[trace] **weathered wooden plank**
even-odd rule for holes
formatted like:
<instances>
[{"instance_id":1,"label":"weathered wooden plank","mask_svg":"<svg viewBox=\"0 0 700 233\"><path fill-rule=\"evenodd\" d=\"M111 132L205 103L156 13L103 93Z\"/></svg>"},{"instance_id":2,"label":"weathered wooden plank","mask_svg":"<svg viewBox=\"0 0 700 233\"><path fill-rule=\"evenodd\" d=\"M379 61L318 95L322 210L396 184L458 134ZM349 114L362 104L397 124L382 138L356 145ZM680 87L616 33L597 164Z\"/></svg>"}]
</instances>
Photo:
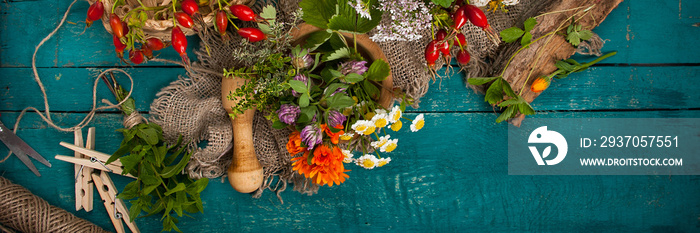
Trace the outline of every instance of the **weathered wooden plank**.
<instances>
[{"instance_id":1,"label":"weathered wooden plank","mask_svg":"<svg viewBox=\"0 0 700 233\"><path fill-rule=\"evenodd\" d=\"M38 72L46 89L51 111L90 111L92 107L92 90L96 77L106 69L64 68L41 68ZM29 68L0 68L0 105L0 109L18 111L30 106L40 109L45 109L40 89L33 77L33 71ZM155 94L171 82L177 80L178 76L187 74L185 70L177 67L160 67L158 68L128 68L124 70L131 75L135 83L133 96L136 101L136 107L141 111L148 111ZM98 106L102 106L101 99L105 99L115 102L114 96L101 80L98 89L97 100ZM120 73L115 73L120 83L128 90L130 81ZM117 110L105 110L109 111L119 111Z\"/></svg>"},{"instance_id":2,"label":"weathered wooden plank","mask_svg":"<svg viewBox=\"0 0 700 233\"><path fill-rule=\"evenodd\" d=\"M595 67L561 80L555 80L552 84L533 104L534 109L542 111L557 110L628 109L675 109L700 108L700 102L694 100L700 99L700 68L691 66L679 67ZM39 72L47 89L51 109L55 111L90 111L94 76L99 73L99 69L67 68L42 68ZM465 88L462 75L457 74L432 84L426 96L422 98L419 109L410 111L447 112L492 111L491 107L483 100L483 94L474 93L471 89ZM42 109L44 105L37 85L31 76L31 69L23 68L0 68L0 109L18 111L30 105ZM137 108L146 112L156 93L179 75L185 75L184 69L174 68L140 68L127 70L135 78L136 86L134 95L137 101ZM100 83L98 99L114 99L104 85ZM124 84L128 86L128 80L121 79Z\"/></svg>"},{"instance_id":3,"label":"weathered wooden plank","mask_svg":"<svg viewBox=\"0 0 700 233\"><path fill-rule=\"evenodd\" d=\"M507 124L494 124L492 113L426 113L426 127L417 133L403 132L392 135L400 139L399 148L391 154L392 162L386 167L366 170L351 166L350 178L342 185L321 189L318 195L304 196L289 190L282 193L285 203L281 205L273 193L268 192L260 199L251 199L248 195L235 192L226 181L213 180L203 194L205 214L194 214L195 219L183 218L180 226L185 232L282 231L316 230L421 232L426 231L486 231L490 232L521 231L567 232L573 229L584 229L597 232L621 231L646 232L653 231L692 232L697 230L700 207L700 178L692 176L507 176ZM71 152L57 145L59 141L70 141L73 135L48 129L32 114L25 119L18 134L54 165L51 169L38 164L42 177L35 177L15 157L0 165L4 177L24 186L53 204L68 210L73 208L72 165L54 160L51 155ZM655 111L651 112L620 112L544 113L534 117L700 117L700 111ZM97 126L97 150L108 152L117 149L121 136L112 130L120 127L119 114L99 114L93 125ZM108 229L113 229L103 208L96 208L89 214L81 211L76 214ZM136 220L142 232L158 232L161 228L158 216ZM85 114L69 113L55 117L66 123L75 122ZM16 113L2 112L0 119L7 124L13 123ZM125 178L112 176L117 186L122 188L129 180ZM7 149L0 146L0 154L5 154Z\"/></svg>"},{"instance_id":4,"label":"weathered wooden plank","mask_svg":"<svg viewBox=\"0 0 700 233\"><path fill-rule=\"evenodd\" d=\"M42 0L40 1L14 1L4 2L0 9L0 61L0 67L31 67L31 60L35 46L57 26L66 10L72 1L68 0ZM55 36L44 44L37 54L37 67L103 67L124 66L117 57L114 48L111 35L106 32L102 23L96 22L81 35L84 29L86 13L89 6L88 1L78 1L74 5L65 23ZM179 61L179 55L171 48L167 48L153 53L160 58ZM190 59L196 59L192 51L198 45L198 39L193 36L189 38ZM145 65L176 66L172 64L150 62Z\"/></svg>"},{"instance_id":5,"label":"weathered wooden plank","mask_svg":"<svg viewBox=\"0 0 700 233\"><path fill-rule=\"evenodd\" d=\"M608 19L595 30L604 39L609 39L605 46L605 51L618 51L619 55L603 62L606 63L700 63L700 57L696 56L700 51L700 46L686 46L698 37L700 30L692 26L700 16L700 1L670 1L636 0L624 2L610 14ZM0 67L30 67L34 46L56 26L71 1L59 0L44 0L40 1L6 1L0 8ZM114 66L119 64L119 60L115 57L110 36L98 22L82 35L78 35L83 31L85 14L88 4L83 0L75 4L66 24L58 33L54 39L48 41L38 55L38 67ZM171 49L165 49L160 57L176 60L179 58ZM195 39L191 36L190 45L195 45ZM164 65L154 63L150 65Z\"/></svg>"}]
</instances>

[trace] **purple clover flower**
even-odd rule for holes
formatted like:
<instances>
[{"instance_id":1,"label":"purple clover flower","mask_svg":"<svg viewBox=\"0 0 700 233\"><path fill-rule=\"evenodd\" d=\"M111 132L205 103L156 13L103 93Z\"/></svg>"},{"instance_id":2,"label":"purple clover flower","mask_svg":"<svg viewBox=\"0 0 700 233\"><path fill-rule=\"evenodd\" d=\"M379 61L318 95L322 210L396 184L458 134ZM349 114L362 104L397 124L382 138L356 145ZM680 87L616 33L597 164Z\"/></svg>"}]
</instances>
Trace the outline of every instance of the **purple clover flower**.
<instances>
[{"instance_id":1,"label":"purple clover flower","mask_svg":"<svg viewBox=\"0 0 700 233\"><path fill-rule=\"evenodd\" d=\"M351 73L356 73L360 75L364 74L368 69L367 65L366 67L367 61L349 61L347 62L341 63L340 67L340 71L343 75L347 75Z\"/></svg>"},{"instance_id":2,"label":"purple clover flower","mask_svg":"<svg viewBox=\"0 0 700 233\"><path fill-rule=\"evenodd\" d=\"M295 123L300 113L300 107L297 106L292 104L283 104L277 112L278 116L280 120L281 121L289 125L291 125Z\"/></svg>"},{"instance_id":3,"label":"purple clover flower","mask_svg":"<svg viewBox=\"0 0 700 233\"><path fill-rule=\"evenodd\" d=\"M305 75L299 74L294 77L293 80L300 81L307 85L308 85L308 79ZM293 90L292 91L292 95L296 97L299 97L300 95L301 94Z\"/></svg>"},{"instance_id":4,"label":"purple clover flower","mask_svg":"<svg viewBox=\"0 0 700 233\"><path fill-rule=\"evenodd\" d=\"M334 127L338 125L342 125L347 119L347 117L340 112L334 110L330 110L329 113L328 120L328 124L332 127Z\"/></svg>"},{"instance_id":5,"label":"purple clover flower","mask_svg":"<svg viewBox=\"0 0 700 233\"><path fill-rule=\"evenodd\" d=\"M310 151L317 145L321 144L322 142L322 135L323 137L322 130L314 124L310 124L303 128L300 134L301 139L303 143L307 145L307 150Z\"/></svg>"},{"instance_id":6,"label":"purple clover flower","mask_svg":"<svg viewBox=\"0 0 700 233\"><path fill-rule=\"evenodd\" d=\"M295 68L302 69L307 69L311 67L314 63L314 60L308 53L303 56L300 56L290 55L291 59L291 63Z\"/></svg>"}]
</instances>

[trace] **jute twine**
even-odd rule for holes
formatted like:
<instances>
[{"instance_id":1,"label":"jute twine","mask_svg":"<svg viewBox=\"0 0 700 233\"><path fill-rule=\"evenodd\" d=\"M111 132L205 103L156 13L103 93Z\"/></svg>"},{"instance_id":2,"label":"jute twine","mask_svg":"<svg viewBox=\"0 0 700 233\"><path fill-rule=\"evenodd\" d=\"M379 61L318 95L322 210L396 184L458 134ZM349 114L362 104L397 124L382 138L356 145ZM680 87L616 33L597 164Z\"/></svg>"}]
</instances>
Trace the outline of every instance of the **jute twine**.
<instances>
[{"instance_id":1,"label":"jute twine","mask_svg":"<svg viewBox=\"0 0 700 233\"><path fill-rule=\"evenodd\" d=\"M35 48L32 58L32 63L33 77L41 90L45 109L43 113L34 107L28 107L22 110L17 119L14 125L13 132L16 133L19 128L19 125L25 113L30 110L35 112L51 127L62 132L71 132L80 130L90 123L98 111L109 109L118 109L120 105L124 103L131 95L133 91L133 78L123 70L114 68L102 71L95 79L92 90L92 108L88 114L77 124L71 127L62 127L56 124L52 119L45 87L40 79L36 65L36 61L37 53L42 45L47 41L52 38L63 25L72 7L78 0L74 0L67 9L63 17L55 29L43 39L40 42ZM97 86L100 81L100 77L111 72L119 72L124 74L130 81L130 86L129 91L124 99L116 104L111 103L107 100L101 100L106 105L98 107L97 104ZM127 127L132 127L139 122L146 119L137 112L135 112L129 116L125 116L124 122ZM11 150L7 156L0 161L0 163L5 162L12 154Z\"/></svg>"},{"instance_id":2,"label":"jute twine","mask_svg":"<svg viewBox=\"0 0 700 233\"><path fill-rule=\"evenodd\" d=\"M31 192L20 185L15 184L1 176L0 179L0 210L0 223L6 226L22 232L29 233L60 232L107 232L107 231L58 207L51 205L41 198L32 194Z\"/></svg>"}]
</instances>

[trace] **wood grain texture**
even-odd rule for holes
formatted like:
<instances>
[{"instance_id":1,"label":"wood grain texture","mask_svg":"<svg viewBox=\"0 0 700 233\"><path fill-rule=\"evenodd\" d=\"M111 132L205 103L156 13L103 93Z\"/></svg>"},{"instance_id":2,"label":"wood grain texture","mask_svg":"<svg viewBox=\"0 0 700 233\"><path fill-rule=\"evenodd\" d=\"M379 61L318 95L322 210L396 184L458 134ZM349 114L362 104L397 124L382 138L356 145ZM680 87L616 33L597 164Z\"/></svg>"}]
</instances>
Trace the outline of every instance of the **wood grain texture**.
<instances>
[{"instance_id":1,"label":"wood grain texture","mask_svg":"<svg viewBox=\"0 0 700 233\"><path fill-rule=\"evenodd\" d=\"M180 227L188 232L253 232L310 230L355 232L376 231L417 232L428 231L527 231L568 232L572 230L600 232L669 232L693 232L698 230L700 205L697 198L700 194L699 178L694 176L507 176L507 152L505 147L496 146L507 144L507 125L492 123L492 114L484 113L426 113L426 128L416 133L403 131L392 136L400 139L398 149L391 154L392 162L386 167L366 171L351 165L350 177L343 185L320 189L319 195L303 196L290 190L282 193L285 203L281 204L273 193L267 192L259 199L235 192L225 180L214 179L202 194L206 214L194 214L195 219L183 218ZM33 176L15 157L0 165L4 177L24 186L53 204L66 209L73 208L72 165L55 160L49 156L55 153L66 154L72 152L57 145L59 141L71 140L72 134L60 134L48 129L32 114L21 125L19 135L54 164L53 168L39 167L41 174L54 174L40 177ZM546 113L535 117L620 117L700 117L700 111L656 111L646 112ZM121 139L112 131L120 126L118 114L101 114L96 118L98 150L106 152L116 150ZM79 212L75 214L108 229L112 228L104 208L95 208L92 213ZM136 220L142 232L158 232L161 226L157 216ZM61 119L67 123L76 122L84 114L61 114ZM112 175L116 187L123 187L131 179ZM11 122L17 114L3 112L0 121ZM462 130L444 131L448 127L457 127ZM6 153L7 149L2 147L0 154Z\"/></svg>"}]
</instances>

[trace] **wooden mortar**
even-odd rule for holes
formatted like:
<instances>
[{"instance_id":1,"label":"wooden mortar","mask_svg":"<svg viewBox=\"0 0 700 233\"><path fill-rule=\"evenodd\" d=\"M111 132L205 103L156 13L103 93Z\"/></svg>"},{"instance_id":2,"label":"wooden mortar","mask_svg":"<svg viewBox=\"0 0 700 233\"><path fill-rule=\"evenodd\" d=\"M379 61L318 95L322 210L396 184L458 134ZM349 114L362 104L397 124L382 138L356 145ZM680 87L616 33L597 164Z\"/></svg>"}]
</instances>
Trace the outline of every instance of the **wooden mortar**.
<instances>
[{"instance_id":1,"label":"wooden mortar","mask_svg":"<svg viewBox=\"0 0 700 233\"><path fill-rule=\"evenodd\" d=\"M232 187L237 191L243 193L250 193L255 191L263 184L263 169L255 153L253 138L253 128L252 126L255 108L247 110L231 119L233 130L233 160L227 171L229 181ZM232 114L232 108L239 102L236 100L229 100L227 97L231 91L234 91L245 84L245 80L241 78L228 78L224 77L221 84L222 92L221 98L223 106L228 113Z\"/></svg>"}]
</instances>

